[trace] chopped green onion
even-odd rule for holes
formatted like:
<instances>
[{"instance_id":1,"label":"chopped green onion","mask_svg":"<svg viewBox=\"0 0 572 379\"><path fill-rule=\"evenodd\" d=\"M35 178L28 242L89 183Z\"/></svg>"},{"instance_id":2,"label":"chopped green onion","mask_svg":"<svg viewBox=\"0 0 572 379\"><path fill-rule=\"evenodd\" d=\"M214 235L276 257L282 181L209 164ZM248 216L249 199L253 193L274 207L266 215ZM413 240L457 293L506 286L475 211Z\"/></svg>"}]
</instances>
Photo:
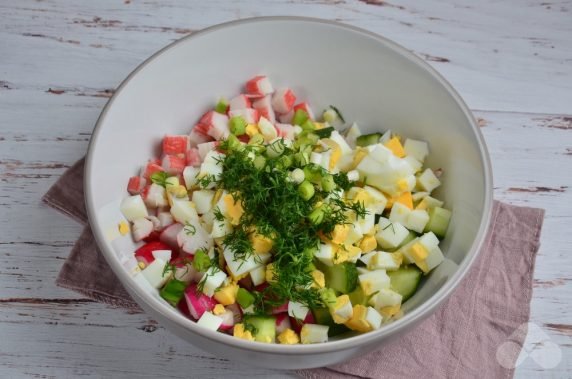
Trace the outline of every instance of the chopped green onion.
<instances>
[{"instance_id":1,"label":"chopped green onion","mask_svg":"<svg viewBox=\"0 0 572 379\"><path fill-rule=\"evenodd\" d=\"M306 180L305 180L299 185L298 190L298 192L300 195L304 200L308 200L312 198L314 196L315 190L312 184Z\"/></svg>"},{"instance_id":2,"label":"chopped green onion","mask_svg":"<svg viewBox=\"0 0 572 379\"><path fill-rule=\"evenodd\" d=\"M260 155L255 157L253 163L256 169L261 170L265 167L266 163L266 159L262 156L261 157Z\"/></svg>"},{"instance_id":3,"label":"chopped green onion","mask_svg":"<svg viewBox=\"0 0 572 379\"><path fill-rule=\"evenodd\" d=\"M306 111L302 109L298 109L294 114L293 118L292 119L292 124L295 125L299 125L299 126L303 124L309 119L309 115Z\"/></svg>"},{"instance_id":4,"label":"chopped green onion","mask_svg":"<svg viewBox=\"0 0 572 379\"><path fill-rule=\"evenodd\" d=\"M230 126L230 132L236 136L239 136L245 134L246 127L247 125L247 121L241 116L235 116L231 118L229 122Z\"/></svg>"},{"instance_id":5,"label":"chopped green onion","mask_svg":"<svg viewBox=\"0 0 572 379\"><path fill-rule=\"evenodd\" d=\"M176 306L183 297L184 296L184 292L186 288L186 283L176 279L172 279L160 290L160 296L173 306Z\"/></svg>"},{"instance_id":6,"label":"chopped green onion","mask_svg":"<svg viewBox=\"0 0 572 379\"><path fill-rule=\"evenodd\" d=\"M195 269L200 272L206 272L209 268L211 265L211 260L207 253L204 249L199 249L201 250L196 251L192 264Z\"/></svg>"},{"instance_id":7,"label":"chopped green onion","mask_svg":"<svg viewBox=\"0 0 572 379\"><path fill-rule=\"evenodd\" d=\"M321 182L322 189L327 192L330 192L335 189L336 185L333 175L327 174L326 175L322 177Z\"/></svg>"},{"instance_id":8,"label":"chopped green onion","mask_svg":"<svg viewBox=\"0 0 572 379\"><path fill-rule=\"evenodd\" d=\"M215 111L218 113L225 114L227 110L229 104L227 100L224 98L220 98L215 107Z\"/></svg>"},{"instance_id":9,"label":"chopped green onion","mask_svg":"<svg viewBox=\"0 0 572 379\"><path fill-rule=\"evenodd\" d=\"M305 178L305 175L303 170L299 168L296 168L290 173L290 177L295 183L299 184L303 182Z\"/></svg>"},{"instance_id":10,"label":"chopped green onion","mask_svg":"<svg viewBox=\"0 0 572 379\"><path fill-rule=\"evenodd\" d=\"M255 300L255 297L248 291L241 287L239 287L236 298L237 303L244 309L247 308L253 304Z\"/></svg>"},{"instance_id":11,"label":"chopped green onion","mask_svg":"<svg viewBox=\"0 0 572 379\"><path fill-rule=\"evenodd\" d=\"M309 216L308 216L310 220L314 225L318 225L322 223L325 217L326 211L326 207L322 206L319 206L311 212Z\"/></svg>"},{"instance_id":12,"label":"chopped green onion","mask_svg":"<svg viewBox=\"0 0 572 379\"><path fill-rule=\"evenodd\" d=\"M251 137L248 143L250 145L260 145L264 143L264 137L260 134L255 134L255 135Z\"/></svg>"},{"instance_id":13,"label":"chopped green onion","mask_svg":"<svg viewBox=\"0 0 572 379\"><path fill-rule=\"evenodd\" d=\"M238 138L234 134L230 134L227 138L225 142L224 148L228 150L241 150L242 146L241 143Z\"/></svg>"},{"instance_id":14,"label":"chopped green onion","mask_svg":"<svg viewBox=\"0 0 572 379\"><path fill-rule=\"evenodd\" d=\"M336 106L330 105L330 109L332 109L343 123L345 123L345 120L342 114Z\"/></svg>"},{"instance_id":15,"label":"chopped green onion","mask_svg":"<svg viewBox=\"0 0 572 379\"><path fill-rule=\"evenodd\" d=\"M150 178L153 183L159 185L163 187L166 187L166 182L169 177L169 176L166 172L162 171L158 171L158 172L153 173Z\"/></svg>"},{"instance_id":16,"label":"chopped green onion","mask_svg":"<svg viewBox=\"0 0 572 379\"><path fill-rule=\"evenodd\" d=\"M310 120L309 119L304 122L304 123L300 125L303 130L306 131L312 131L316 129L316 127L314 123Z\"/></svg>"}]
</instances>

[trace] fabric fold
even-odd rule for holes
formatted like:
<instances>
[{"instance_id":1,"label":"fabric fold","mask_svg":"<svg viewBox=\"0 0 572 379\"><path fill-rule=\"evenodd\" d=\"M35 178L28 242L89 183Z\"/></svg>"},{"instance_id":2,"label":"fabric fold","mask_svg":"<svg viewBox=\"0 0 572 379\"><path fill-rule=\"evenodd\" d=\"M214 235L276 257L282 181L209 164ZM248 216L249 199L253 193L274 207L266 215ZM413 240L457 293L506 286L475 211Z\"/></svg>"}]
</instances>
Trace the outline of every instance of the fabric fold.
<instances>
[{"instance_id":1,"label":"fabric fold","mask_svg":"<svg viewBox=\"0 0 572 379\"><path fill-rule=\"evenodd\" d=\"M332 367L295 371L302 377L312 379L432 377L457 378L512 377L518 353L507 356L501 346L508 341L523 346L525 333L513 333L527 324L529 318L534 266L544 214L542 209L521 207L495 202L491 222L485 242L477 259L467 275L449 299L431 316L415 328L379 350ZM86 226L63 266L56 281L57 285L73 290L93 300L139 312L139 307L131 298L112 271L99 250L89 227L84 204L83 185L84 158L72 166L50 189L42 199L45 203Z\"/></svg>"}]
</instances>

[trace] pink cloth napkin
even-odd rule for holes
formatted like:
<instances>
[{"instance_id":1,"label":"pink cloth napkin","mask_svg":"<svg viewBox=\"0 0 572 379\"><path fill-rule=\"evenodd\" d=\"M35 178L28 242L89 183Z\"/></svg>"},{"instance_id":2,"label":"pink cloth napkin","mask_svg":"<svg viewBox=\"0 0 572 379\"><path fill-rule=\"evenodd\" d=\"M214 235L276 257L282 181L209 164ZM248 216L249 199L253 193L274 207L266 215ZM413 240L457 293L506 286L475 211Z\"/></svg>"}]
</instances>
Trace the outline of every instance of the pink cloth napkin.
<instances>
[{"instance_id":1,"label":"pink cloth napkin","mask_svg":"<svg viewBox=\"0 0 572 379\"><path fill-rule=\"evenodd\" d=\"M512 206L495 201L492 220L483 249L469 273L455 292L438 310L435 314L404 336L377 351L332 367L296 371L301 377L314 379L337 378L399 378L403 377L444 378L505 378L514 376L514 366L519 350L510 351L502 350L502 366L498 361L498 348L509 340L521 347L526 336L522 333L514 333L516 329L523 326L529 319L534 265L544 214L542 209ZM82 182L84 163L83 158L69 169L44 196L43 201L85 225L84 230L63 266L56 281L59 286L71 289L97 301L134 310L139 309L138 305L132 300L113 273L95 243L88 224L84 204Z\"/></svg>"}]
</instances>

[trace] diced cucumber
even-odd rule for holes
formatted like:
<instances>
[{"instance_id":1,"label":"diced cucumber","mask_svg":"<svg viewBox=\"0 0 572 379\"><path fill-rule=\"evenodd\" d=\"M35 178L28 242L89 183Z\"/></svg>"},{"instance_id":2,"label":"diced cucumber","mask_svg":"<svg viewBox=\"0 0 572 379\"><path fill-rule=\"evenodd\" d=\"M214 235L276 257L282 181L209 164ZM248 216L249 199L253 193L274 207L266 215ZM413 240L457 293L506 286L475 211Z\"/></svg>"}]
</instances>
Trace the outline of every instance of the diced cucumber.
<instances>
[{"instance_id":1,"label":"diced cucumber","mask_svg":"<svg viewBox=\"0 0 572 379\"><path fill-rule=\"evenodd\" d=\"M382 135L381 133L370 133L372 134L368 134L362 135L356 138L356 145L358 146L365 147L370 145L377 144L379 140Z\"/></svg>"},{"instance_id":2,"label":"diced cucumber","mask_svg":"<svg viewBox=\"0 0 572 379\"><path fill-rule=\"evenodd\" d=\"M337 324L334 322L330 312L328 308L317 308L312 310L315 320L317 324L329 326L328 332L328 336L332 337L346 332L350 330L344 325L342 324Z\"/></svg>"},{"instance_id":3,"label":"diced cucumber","mask_svg":"<svg viewBox=\"0 0 572 379\"><path fill-rule=\"evenodd\" d=\"M367 304L367 297L364 292L361 286L357 286L355 290L349 293L348 295L353 306L354 305L362 305L366 306Z\"/></svg>"},{"instance_id":4,"label":"diced cucumber","mask_svg":"<svg viewBox=\"0 0 572 379\"><path fill-rule=\"evenodd\" d=\"M427 232L432 231L438 238L443 238L445 235L448 227L452 212L444 208L436 207L429 210L429 220L425 227L424 231Z\"/></svg>"},{"instance_id":5,"label":"diced cucumber","mask_svg":"<svg viewBox=\"0 0 572 379\"><path fill-rule=\"evenodd\" d=\"M275 317L269 316L249 316L244 318L244 322L246 329L253 330L252 334L257 342L262 342L271 343L275 342L276 334L276 321Z\"/></svg>"},{"instance_id":6,"label":"diced cucumber","mask_svg":"<svg viewBox=\"0 0 572 379\"><path fill-rule=\"evenodd\" d=\"M420 281L422 274L421 270L414 265L410 265L404 266L395 271L387 271L387 274L390 278L390 283L391 289L403 296L402 302L404 302L413 295L416 291Z\"/></svg>"},{"instance_id":7,"label":"diced cucumber","mask_svg":"<svg viewBox=\"0 0 572 379\"><path fill-rule=\"evenodd\" d=\"M320 270L324 273L326 285L334 290L343 294L347 294L353 291L357 287L358 273L356 266L350 262L346 262L330 266L321 265Z\"/></svg>"}]
</instances>

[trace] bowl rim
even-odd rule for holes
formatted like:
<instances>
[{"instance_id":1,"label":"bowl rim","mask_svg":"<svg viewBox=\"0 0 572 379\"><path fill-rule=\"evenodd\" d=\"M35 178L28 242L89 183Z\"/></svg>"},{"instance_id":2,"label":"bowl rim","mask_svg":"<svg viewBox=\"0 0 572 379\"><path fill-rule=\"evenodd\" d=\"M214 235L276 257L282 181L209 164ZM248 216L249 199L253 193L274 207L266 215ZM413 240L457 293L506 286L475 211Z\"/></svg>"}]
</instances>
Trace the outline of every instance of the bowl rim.
<instances>
[{"instance_id":1,"label":"bowl rim","mask_svg":"<svg viewBox=\"0 0 572 379\"><path fill-rule=\"evenodd\" d=\"M311 17L293 16L261 16L230 21L210 26L183 37L162 48L140 63L120 84L111 98L107 101L96 122L88 147L84 172L85 204L89 221L96 241L108 263L123 285L145 302L148 307L178 326L186 328L206 339L219 343L254 352L288 355L312 354L334 352L369 345L402 331L407 331L412 326L432 315L435 311L452 293L464 277L475 260L485 240L487 230L492 216L493 194L493 185L492 166L484 138L472 113L462 98L448 81L430 65L410 50L378 34L362 28L335 21ZM124 87L145 67L165 52L190 39L199 38L206 34L245 24L271 22L290 21L323 24L343 29L349 32L361 34L374 39L396 53L416 64L419 68L423 69L441 84L455 101L469 122L477 142L484 171L484 184L485 190L482 215L477 234L469 250L455 273L430 299L406 314L400 319L374 331L320 344L291 345L254 343L200 327L175 309L169 309L150 294L142 290L112 256L112 252L107 249L105 236L95 222L96 211L92 195L92 179L90 174L94 163L93 157L98 136L107 114Z\"/></svg>"}]
</instances>

